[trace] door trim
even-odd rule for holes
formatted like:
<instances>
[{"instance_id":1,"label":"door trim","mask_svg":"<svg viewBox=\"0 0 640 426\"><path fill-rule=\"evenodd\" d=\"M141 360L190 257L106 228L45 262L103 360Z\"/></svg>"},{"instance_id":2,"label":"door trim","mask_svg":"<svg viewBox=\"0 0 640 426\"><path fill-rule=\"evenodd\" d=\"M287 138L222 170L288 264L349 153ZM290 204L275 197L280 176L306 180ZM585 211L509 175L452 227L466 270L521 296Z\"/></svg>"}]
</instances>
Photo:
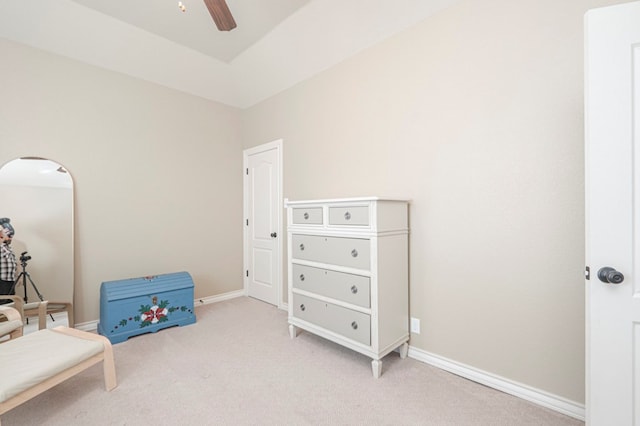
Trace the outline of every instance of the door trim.
<instances>
[{"instance_id":1,"label":"door trim","mask_svg":"<svg viewBox=\"0 0 640 426\"><path fill-rule=\"evenodd\" d=\"M243 166L242 170L243 178L243 255L243 287L244 295L248 296L249 280L245 272L249 267L249 238L247 222L249 218L249 184L248 177L245 171L248 167L248 159L252 155L271 150L276 149L279 163L278 178L278 191L276 203L279 207L277 211L277 229L278 237L276 240L277 247L276 251L278 258L275 281L277 294L277 307L280 309L287 309L283 299L283 235L283 208L284 204L283 193L283 139L278 140L243 150Z\"/></svg>"}]
</instances>

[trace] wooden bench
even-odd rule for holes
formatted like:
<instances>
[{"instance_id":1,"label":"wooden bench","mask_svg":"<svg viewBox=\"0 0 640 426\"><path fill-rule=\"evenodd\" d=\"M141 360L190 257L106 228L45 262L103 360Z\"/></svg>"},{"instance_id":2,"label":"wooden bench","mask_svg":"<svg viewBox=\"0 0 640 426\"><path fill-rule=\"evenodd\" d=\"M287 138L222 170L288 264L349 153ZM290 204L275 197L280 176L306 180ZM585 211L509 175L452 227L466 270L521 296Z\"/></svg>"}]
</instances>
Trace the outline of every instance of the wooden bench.
<instances>
[{"instance_id":1,"label":"wooden bench","mask_svg":"<svg viewBox=\"0 0 640 426\"><path fill-rule=\"evenodd\" d=\"M0 304L0 343L4 340L14 339L22 336L24 324L23 323L22 317L17 309L9 307Z\"/></svg>"},{"instance_id":2,"label":"wooden bench","mask_svg":"<svg viewBox=\"0 0 640 426\"><path fill-rule=\"evenodd\" d=\"M0 363L3 367L0 383L0 415L1 415L45 391L98 363L103 362L104 383L108 392L116 387L116 375L112 347L110 341L103 336L66 327L57 327L52 329L44 329L0 344Z\"/></svg>"}]
</instances>

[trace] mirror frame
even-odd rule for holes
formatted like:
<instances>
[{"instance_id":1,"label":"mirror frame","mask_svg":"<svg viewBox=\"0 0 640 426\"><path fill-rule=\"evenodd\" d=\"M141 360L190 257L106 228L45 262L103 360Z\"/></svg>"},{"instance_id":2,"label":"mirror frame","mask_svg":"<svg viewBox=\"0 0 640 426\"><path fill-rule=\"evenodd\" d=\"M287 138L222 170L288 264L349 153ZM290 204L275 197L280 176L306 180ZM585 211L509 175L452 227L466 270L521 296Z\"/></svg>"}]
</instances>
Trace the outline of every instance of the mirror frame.
<instances>
[{"instance_id":1,"label":"mirror frame","mask_svg":"<svg viewBox=\"0 0 640 426\"><path fill-rule=\"evenodd\" d=\"M0 217L9 217L15 230L12 246L18 262L16 294L26 298L28 302L35 302L40 298L35 289L46 301L64 303L73 303L75 290L74 210L74 180L66 168L57 161L39 157L22 157L3 163L0 169ZM25 262L27 275L23 274L21 255L25 251L25 258L32 256ZM25 295L24 282L27 290Z\"/></svg>"}]
</instances>

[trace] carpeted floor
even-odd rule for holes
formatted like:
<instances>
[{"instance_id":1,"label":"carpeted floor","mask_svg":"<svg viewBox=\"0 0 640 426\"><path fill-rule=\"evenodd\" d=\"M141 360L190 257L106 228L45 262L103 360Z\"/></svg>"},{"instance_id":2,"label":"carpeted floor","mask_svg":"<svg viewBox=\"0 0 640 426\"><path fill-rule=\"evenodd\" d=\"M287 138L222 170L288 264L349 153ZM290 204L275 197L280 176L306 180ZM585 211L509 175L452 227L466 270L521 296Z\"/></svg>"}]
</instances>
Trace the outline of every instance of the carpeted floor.
<instances>
[{"instance_id":1,"label":"carpeted floor","mask_svg":"<svg viewBox=\"0 0 640 426\"><path fill-rule=\"evenodd\" d=\"M132 338L114 346L119 387L111 392L104 391L101 366L95 366L2 416L2 426L49 425L200 425L552 425L584 425L582 422L470 381L409 358L401 360L396 352L384 358L382 377L373 379L368 358L303 331L296 339L289 339L286 312L258 301L243 297L196 308L197 323Z\"/></svg>"}]
</instances>

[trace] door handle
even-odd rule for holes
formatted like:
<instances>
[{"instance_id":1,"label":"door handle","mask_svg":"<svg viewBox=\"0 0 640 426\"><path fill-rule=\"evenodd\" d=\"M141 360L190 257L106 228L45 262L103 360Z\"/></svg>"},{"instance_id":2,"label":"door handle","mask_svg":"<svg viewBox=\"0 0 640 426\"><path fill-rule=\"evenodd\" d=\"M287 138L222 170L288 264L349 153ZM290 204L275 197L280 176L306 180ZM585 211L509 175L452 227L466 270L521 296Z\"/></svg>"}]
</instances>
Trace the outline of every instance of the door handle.
<instances>
[{"instance_id":1,"label":"door handle","mask_svg":"<svg viewBox=\"0 0 640 426\"><path fill-rule=\"evenodd\" d=\"M273 238L276 238L277 237L277 233L275 232L273 232L269 235Z\"/></svg>"},{"instance_id":2,"label":"door handle","mask_svg":"<svg viewBox=\"0 0 640 426\"><path fill-rule=\"evenodd\" d=\"M624 275L618 271L613 268L609 267L602 267L598 272L598 277L601 281L605 283L618 284L622 283L624 280Z\"/></svg>"}]
</instances>

